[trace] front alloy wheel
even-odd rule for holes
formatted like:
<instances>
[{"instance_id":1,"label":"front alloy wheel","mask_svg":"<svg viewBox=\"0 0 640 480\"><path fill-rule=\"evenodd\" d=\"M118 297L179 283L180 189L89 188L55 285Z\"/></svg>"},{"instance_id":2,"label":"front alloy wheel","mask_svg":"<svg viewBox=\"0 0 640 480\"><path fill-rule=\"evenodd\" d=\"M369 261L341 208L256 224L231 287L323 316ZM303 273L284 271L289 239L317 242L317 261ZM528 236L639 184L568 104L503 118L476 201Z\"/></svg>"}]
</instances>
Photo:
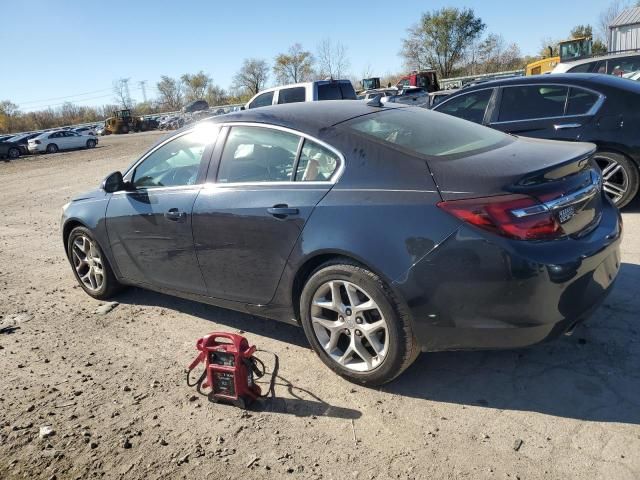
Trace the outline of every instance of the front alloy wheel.
<instances>
[{"instance_id":1,"label":"front alloy wheel","mask_svg":"<svg viewBox=\"0 0 640 480\"><path fill-rule=\"evenodd\" d=\"M85 288L95 292L99 291L104 282L104 274L102 258L93 241L87 235L79 235L74 240L72 246L72 261L79 280L84 284Z\"/></svg>"},{"instance_id":2,"label":"front alloy wheel","mask_svg":"<svg viewBox=\"0 0 640 480\"><path fill-rule=\"evenodd\" d=\"M67 242L67 254L73 269L74 274L81 287L91 296L100 300L109 298L123 287L115 276L107 259L90 230L79 225L70 232Z\"/></svg>"}]
</instances>

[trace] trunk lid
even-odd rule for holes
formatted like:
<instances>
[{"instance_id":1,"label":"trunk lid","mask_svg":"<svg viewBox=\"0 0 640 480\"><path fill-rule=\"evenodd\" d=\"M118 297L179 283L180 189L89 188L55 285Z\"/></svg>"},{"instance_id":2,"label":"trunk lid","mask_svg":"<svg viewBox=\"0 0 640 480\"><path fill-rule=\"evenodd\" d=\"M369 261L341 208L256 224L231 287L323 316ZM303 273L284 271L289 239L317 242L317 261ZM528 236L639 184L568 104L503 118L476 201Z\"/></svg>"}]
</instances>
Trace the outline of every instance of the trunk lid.
<instances>
[{"instance_id":1,"label":"trunk lid","mask_svg":"<svg viewBox=\"0 0 640 480\"><path fill-rule=\"evenodd\" d=\"M566 235L579 236L588 233L599 223L603 198L601 191L601 172L592 158L595 148L594 144L519 138L505 146L477 154L455 159L442 157L429 160L429 167L445 202L465 199L514 194L526 195L537 199L541 205L513 210L509 213L522 220L546 210L552 213Z\"/></svg>"}]
</instances>

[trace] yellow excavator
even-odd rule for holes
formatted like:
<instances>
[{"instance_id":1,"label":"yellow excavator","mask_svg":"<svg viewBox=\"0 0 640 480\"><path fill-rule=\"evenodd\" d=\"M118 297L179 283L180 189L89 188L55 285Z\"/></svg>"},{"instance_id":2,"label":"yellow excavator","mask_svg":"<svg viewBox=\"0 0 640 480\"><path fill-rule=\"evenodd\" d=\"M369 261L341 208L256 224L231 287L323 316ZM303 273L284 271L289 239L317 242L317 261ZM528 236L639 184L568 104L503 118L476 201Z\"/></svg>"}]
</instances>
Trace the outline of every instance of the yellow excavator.
<instances>
[{"instance_id":1,"label":"yellow excavator","mask_svg":"<svg viewBox=\"0 0 640 480\"><path fill-rule=\"evenodd\" d=\"M581 37L564 41L559 43L559 55L553 56L553 47L549 47L549 56L531 63L526 66L526 75L534 75L548 73L552 71L558 63L571 61L591 56L592 54L592 37Z\"/></svg>"}]
</instances>

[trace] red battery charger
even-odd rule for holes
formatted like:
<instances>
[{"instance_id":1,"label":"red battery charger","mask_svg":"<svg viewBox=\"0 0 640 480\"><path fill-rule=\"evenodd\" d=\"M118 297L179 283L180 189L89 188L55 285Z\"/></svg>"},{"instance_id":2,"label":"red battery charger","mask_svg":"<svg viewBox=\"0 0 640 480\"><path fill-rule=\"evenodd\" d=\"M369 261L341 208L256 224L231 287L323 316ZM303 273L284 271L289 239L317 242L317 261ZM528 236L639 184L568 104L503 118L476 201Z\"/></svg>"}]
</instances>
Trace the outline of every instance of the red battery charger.
<instances>
[{"instance_id":1,"label":"red battery charger","mask_svg":"<svg viewBox=\"0 0 640 480\"><path fill-rule=\"evenodd\" d=\"M202 383L202 388L212 388L208 395L210 400L214 402L221 401L232 403L244 408L258 398L262 396L260 387L255 383L254 375L258 378L262 377L265 372L263 363L253 355L257 350L255 346L250 346L246 338L236 334L220 332L213 332L197 340L196 347L200 352L188 368L187 376L199 363L204 362L205 366L205 371L197 384L206 378L206 382ZM272 374L271 392L273 389L273 382L277 373L277 356L276 365ZM258 364L262 365L262 370L258 369Z\"/></svg>"}]
</instances>

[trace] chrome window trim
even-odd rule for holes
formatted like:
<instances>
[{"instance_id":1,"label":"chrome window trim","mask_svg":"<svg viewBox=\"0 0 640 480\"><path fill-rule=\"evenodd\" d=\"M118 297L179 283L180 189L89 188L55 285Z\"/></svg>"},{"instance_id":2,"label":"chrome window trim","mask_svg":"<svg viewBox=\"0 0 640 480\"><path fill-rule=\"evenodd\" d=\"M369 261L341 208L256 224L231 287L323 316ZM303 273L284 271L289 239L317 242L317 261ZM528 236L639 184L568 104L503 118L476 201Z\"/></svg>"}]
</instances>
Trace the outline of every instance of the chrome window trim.
<instances>
[{"instance_id":1,"label":"chrome window trim","mask_svg":"<svg viewBox=\"0 0 640 480\"><path fill-rule=\"evenodd\" d=\"M260 186L264 185L281 186L285 185L289 186L306 185L334 185L340 178L345 168L345 158L341 152L334 147L319 139L308 134L286 127L264 123L256 122L226 122L219 124L223 127L227 127L231 128L235 126L256 127L266 128L281 131L292 134L316 143L330 151L338 157L339 165L328 180L322 181L297 181L293 179L288 181L258 182L219 182L216 173L215 185L246 186ZM301 150L299 147L293 166L297 163ZM219 160L222 161L222 154ZM295 179L295 173L292 174Z\"/></svg>"},{"instance_id":2,"label":"chrome window trim","mask_svg":"<svg viewBox=\"0 0 640 480\"><path fill-rule=\"evenodd\" d=\"M578 86L573 84L549 83L538 83L511 85L507 85L498 87L502 89L509 88L525 87L546 86L565 87L568 89L580 89L596 95L599 97L592 107L586 113L582 114L554 116L544 117L528 118L516 120L490 122L489 125L498 125L529 121L550 120L560 119L570 117L583 117L592 116L596 114L606 99L606 95L586 87ZM500 106L502 103L502 96L500 99ZM565 111L566 109L566 101L565 103ZM500 112L498 111L498 117Z\"/></svg>"}]
</instances>

